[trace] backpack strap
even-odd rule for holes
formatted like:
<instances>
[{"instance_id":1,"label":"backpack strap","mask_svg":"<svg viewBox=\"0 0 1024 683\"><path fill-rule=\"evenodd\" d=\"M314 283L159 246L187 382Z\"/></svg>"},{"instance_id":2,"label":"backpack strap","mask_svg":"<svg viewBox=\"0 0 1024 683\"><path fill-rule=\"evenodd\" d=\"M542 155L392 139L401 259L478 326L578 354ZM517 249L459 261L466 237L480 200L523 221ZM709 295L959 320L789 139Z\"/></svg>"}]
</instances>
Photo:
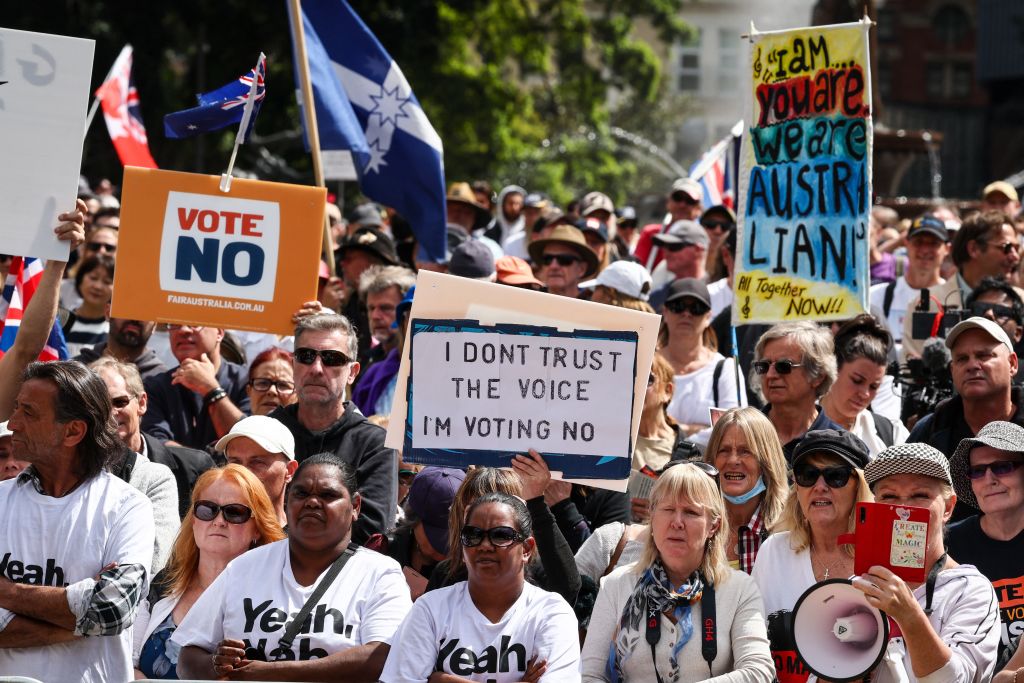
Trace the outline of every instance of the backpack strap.
<instances>
[{"instance_id":1,"label":"backpack strap","mask_svg":"<svg viewBox=\"0 0 1024 683\"><path fill-rule=\"evenodd\" d=\"M897 284L898 280L896 280L887 284L884 292L883 307L883 313L886 319L888 319L893 301L895 288Z\"/></svg>"},{"instance_id":2,"label":"backpack strap","mask_svg":"<svg viewBox=\"0 0 1024 683\"><path fill-rule=\"evenodd\" d=\"M885 417L871 411L869 411L874 421L876 432L884 444L887 448L894 445L894 429L892 423Z\"/></svg>"},{"instance_id":3,"label":"backpack strap","mask_svg":"<svg viewBox=\"0 0 1024 683\"><path fill-rule=\"evenodd\" d=\"M722 357L716 364L713 374L713 397L714 407L719 407L719 389L718 385L726 359Z\"/></svg>"}]
</instances>

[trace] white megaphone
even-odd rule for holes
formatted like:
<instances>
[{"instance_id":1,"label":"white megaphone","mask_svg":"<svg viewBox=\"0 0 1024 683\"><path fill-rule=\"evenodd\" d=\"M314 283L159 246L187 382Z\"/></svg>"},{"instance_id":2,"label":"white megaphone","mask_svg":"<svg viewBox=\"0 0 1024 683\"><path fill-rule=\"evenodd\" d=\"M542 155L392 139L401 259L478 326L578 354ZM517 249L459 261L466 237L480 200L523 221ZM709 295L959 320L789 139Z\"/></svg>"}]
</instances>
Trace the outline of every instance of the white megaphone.
<instances>
[{"instance_id":1,"label":"white megaphone","mask_svg":"<svg viewBox=\"0 0 1024 683\"><path fill-rule=\"evenodd\" d=\"M793 609L793 638L798 656L812 673L819 677L838 683L861 679L878 665L885 653L889 638L888 618L885 613L869 605L863 593L852 585L848 579L830 579L816 584L803 593Z\"/></svg>"}]
</instances>

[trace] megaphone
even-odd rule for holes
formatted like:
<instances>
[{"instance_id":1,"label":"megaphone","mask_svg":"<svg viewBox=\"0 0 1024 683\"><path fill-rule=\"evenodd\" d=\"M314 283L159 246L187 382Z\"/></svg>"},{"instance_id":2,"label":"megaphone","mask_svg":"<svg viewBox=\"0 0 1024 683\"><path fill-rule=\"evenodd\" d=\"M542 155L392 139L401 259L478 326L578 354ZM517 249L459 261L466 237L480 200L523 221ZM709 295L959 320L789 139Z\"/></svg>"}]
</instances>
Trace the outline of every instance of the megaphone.
<instances>
[{"instance_id":1,"label":"megaphone","mask_svg":"<svg viewBox=\"0 0 1024 683\"><path fill-rule=\"evenodd\" d=\"M889 638L888 618L884 612L870 606L862 592L847 579L829 579L816 584L803 593L793 609L793 638L798 656L812 673L819 677L838 683L861 679L878 665L885 653Z\"/></svg>"}]
</instances>

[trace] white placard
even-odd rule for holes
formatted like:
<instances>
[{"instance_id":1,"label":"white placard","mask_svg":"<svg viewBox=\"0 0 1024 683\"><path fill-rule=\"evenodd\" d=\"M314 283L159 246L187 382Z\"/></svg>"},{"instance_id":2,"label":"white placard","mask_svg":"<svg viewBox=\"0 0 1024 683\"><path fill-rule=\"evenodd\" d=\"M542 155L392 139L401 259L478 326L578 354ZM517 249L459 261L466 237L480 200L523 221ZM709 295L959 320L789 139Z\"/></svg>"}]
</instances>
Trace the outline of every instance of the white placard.
<instances>
[{"instance_id":1,"label":"white placard","mask_svg":"<svg viewBox=\"0 0 1024 683\"><path fill-rule=\"evenodd\" d=\"M53 232L58 214L73 209L78 187L95 41L0 28L0 119L0 203L4 208L4 219L0 225L0 250L8 254L68 260L68 243L57 240Z\"/></svg>"},{"instance_id":2,"label":"white placard","mask_svg":"<svg viewBox=\"0 0 1024 683\"><path fill-rule=\"evenodd\" d=\"M358 179L358 175L354 163L351 152L347 150L321 150L321 158L323 166L325 179L329 180L354 181Z\"/></svg>"}]
</instances>

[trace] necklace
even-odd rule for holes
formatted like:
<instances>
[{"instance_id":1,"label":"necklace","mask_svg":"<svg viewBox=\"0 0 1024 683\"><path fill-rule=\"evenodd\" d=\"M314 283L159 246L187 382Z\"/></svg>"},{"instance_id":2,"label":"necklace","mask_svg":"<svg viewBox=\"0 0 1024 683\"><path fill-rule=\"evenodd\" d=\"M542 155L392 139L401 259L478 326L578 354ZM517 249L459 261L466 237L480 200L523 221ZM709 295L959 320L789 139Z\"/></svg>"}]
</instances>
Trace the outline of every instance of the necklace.
<instances>
[{"instance_id":1,"label":"necklace","mask_svg":"<svg viewBox=\"0 0 1024 683\"><path fill-rule=\"evenodd\" d=\"M846 559L841 555L841 556L830 564L824 567L822 578L823 581L829 579L831 570L835 568ZM811 551L812 561L812 570L813 568L813 550Z\"/></svg>"}]
</instances>

